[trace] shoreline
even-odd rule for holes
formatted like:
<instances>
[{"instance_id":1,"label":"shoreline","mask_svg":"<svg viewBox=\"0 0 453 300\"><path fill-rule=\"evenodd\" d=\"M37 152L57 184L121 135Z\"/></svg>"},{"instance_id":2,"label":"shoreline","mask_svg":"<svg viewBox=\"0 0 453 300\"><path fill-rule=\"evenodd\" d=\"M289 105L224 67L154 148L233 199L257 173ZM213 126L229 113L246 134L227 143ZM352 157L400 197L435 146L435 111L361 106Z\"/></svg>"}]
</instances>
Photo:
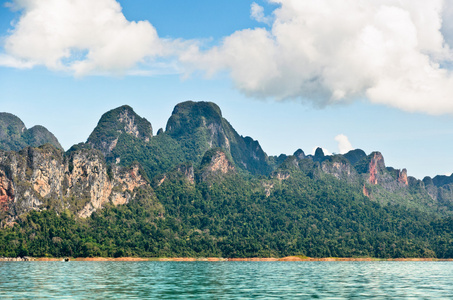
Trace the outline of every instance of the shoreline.
<instances>
[{"instance_id":1,"label":"shoreline","mask_svg":"<svg viewBox=\"0 0 453 300\"><path fill-rule=\"evenodd\" d=\"M164 261L187 262L205 261L212 262L290 262L310 262L308 261L341 262L367 261L371 262L376 261L416 262L418 261L422 262L427 261L440 262L453 261L453 259L421 258L388 258L390 259L380 258L363 257L355 258L344 258L336 257L318 258L291 256L279 258L263 258L259 257L245 258L230 258L208 257L181 257L163 258L153 257L149 258L141 257L121 257L117 258L105 257L89 257L67 258L70 261L86 261L103 262L101 261L110 262L131 262L154 261ZM65 258L29 257L19 258L10 258L0 257L0 261L39 261L43 262L60 261L64 261Z\"/></svg>"}]
</instances>

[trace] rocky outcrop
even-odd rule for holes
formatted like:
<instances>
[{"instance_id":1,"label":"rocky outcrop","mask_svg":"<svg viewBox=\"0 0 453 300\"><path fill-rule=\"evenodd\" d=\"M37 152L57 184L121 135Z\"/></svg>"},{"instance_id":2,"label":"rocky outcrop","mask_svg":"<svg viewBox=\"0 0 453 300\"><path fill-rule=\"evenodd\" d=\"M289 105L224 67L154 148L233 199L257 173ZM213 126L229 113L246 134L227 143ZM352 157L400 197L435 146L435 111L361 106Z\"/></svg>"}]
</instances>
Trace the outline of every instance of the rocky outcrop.
<instances>
[{"instance_id":1,"label":"rocky outcrop","mask_svg":"<svg viewBox=\"0 0 453 300\"><path fill-rule=\"evenodd\" d=\"M363 195L367 197L370 197L371 196L370 193L369 189L367 188L365 184L363 186Z\"/></svg>"},{"instance_id":2,"label":"rocky outcrop","mask_svg":"<svg viewBox=\"0 0 453 300\"><path fill-rule=\"evenodd\" d=\"M401 169L403 170L398 170L398 182L406 186L410 185L409 184L408 181L407 170L405 169Z\"/></svg>"},{"instance_id":3,"label":"rocky outcrop","mask_svg":"<svg viewBox=\"0 0 453 300\"><path fill-rule=\"evenodd\" d=\"M7 212L9 203L13 202L15 197L15 192L12 180L8 178L7 174L4 170L0 170L0 210Z\"/></svg>"},{"instance_id":4,"label":"rocky outcrop","mask_svg":"<svg viewBox=\"0 0 453 300\"><path fill-rule=\"evenodd\" d=\"M349 181L353 181L357 180L357 173L349 161L343 157L339 155L334 155L336 156L331 156L325 160L321 164L321 169L324 173L332 175L338 179L341 179Z\"/></svg>"},{"instance_id":5,"label":"rocky outcrop","mask_svg":"<svg viewBox=\"0 0 453 300\"><path fill-rule=\"evenodd\" d=\"M201 181L206 181L210 179L222 177L223 176L235 172L235 168L233 164L232 164L223 150L219 148L216 148L208 151L203 158L201 165L200 178Z\"/></svg>"},{"instance_id":6,"label":"rocky outcrop","mask_svg":"<svg viewBox=\"0 0 453 300\"><path fill-rule=\"evenodd\" d=\"M112 110L104 114L101 118L96 127L88 138L87 143L92 147L101 151L105 156L109 156L110 154L115 148L117 146L118 140L122 134L128 135L148 143L153 136L151 123L136 114L131 107L125 105Z\"/></svg>"},{"instance_id":7,"label":"rocky outcrop","mask_svg":"<svg viewBox=\"0 0 453 300\"><path fill-rule=\"evenodd\" d=\"M147 182L140 173L139 166L135 165L129 168L123 168L115 165L108 167L102 154L96 150L79 150L66 155L61 151L49 145L38 148L26 148L19 152L0 152L0 205L7 214L9 219L13 219L18 216L31 210L54 209L58 211L68 209L82 217L87 217L107 203L111 203L115 205L124 204L132 199L136 188L147 186Z\"/></svg>"},{"instance_id":8,"label":"rocky outcrop","mask_svg":"<svg viewBox=\"0 0 453 300\"><path fill-rule=\"evenodd\" d=\"M369 176L368 181L370 184L377 185L378 183L378 177L379 172L385 169L385 165L383 155L379 152L375 152L371 154L372 157L369 164L368 170Z\"/></svg>"},{"instance_id":9,"label":"rocky outcrop","mask_svg":"<svg viewBox=\"0 0 453 300\"><path fill-rule=\"evenodd\" d=\"M271 177L274 178L278 179L279 181L288 180L286 179L290 178L290 173L286 171L276 171L278 172L274 172Z\"/></svg>"}]
</instances>

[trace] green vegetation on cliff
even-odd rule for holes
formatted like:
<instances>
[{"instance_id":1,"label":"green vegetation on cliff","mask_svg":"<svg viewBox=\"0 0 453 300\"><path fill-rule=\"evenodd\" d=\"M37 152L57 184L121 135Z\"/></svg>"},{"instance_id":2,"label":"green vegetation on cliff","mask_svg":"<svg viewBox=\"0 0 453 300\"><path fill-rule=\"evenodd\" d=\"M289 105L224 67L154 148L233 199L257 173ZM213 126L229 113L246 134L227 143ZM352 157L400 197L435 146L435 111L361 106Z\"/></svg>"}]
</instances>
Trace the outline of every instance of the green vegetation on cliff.
<instances>
[{"instance_id":1,"label":"green vegetation on cliff","mask_svg":"<svg viewBox=\"0 0 453 300\"><path fill-rule=\"evenodd\" d=\"M15 115L8 113L0 113L0 150L11 151L18 151L28 146L37 147L46 144L50 144L62 150L62 147L54 135L48 131L45 127L37 125L29 129L27 129L22 121Z\"/></svg>"}]
</instances>

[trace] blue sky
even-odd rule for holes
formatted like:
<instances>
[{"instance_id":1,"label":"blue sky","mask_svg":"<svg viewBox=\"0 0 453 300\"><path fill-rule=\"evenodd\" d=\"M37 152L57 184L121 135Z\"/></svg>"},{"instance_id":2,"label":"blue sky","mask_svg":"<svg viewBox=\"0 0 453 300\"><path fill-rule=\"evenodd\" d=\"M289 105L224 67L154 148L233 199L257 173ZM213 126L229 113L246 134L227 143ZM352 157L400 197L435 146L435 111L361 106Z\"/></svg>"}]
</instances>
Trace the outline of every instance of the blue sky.
<instances>
[{"instance_id":1,"label":"blue sky","mask_svg":"<svg viewBox=\"0 0 453 300\"><path fill-rule=\"evenodd\" d=\"M453 27L449 22L452 9L442 1L401 1L289 0L255 1L237 0L205 1L133 0L123 1L105 0L93 1L20 0L4 2L0 9L0 110L12 113L20 117L29 128L40 123L56 135L65 149L76 143L85 141L104 112L126 103L152 123L155 132L165 125L175 104L186 100L213 101L221 107L224 116L240 134L256 138L269 155L291 154L299 148L310 154L318 145L333 153L345 152L349 147L382 152L388 166L408 169L408 175L419 177L453 173L452 137L453 132L453 81L450 69Z\"/></svg>"}]
</instances>

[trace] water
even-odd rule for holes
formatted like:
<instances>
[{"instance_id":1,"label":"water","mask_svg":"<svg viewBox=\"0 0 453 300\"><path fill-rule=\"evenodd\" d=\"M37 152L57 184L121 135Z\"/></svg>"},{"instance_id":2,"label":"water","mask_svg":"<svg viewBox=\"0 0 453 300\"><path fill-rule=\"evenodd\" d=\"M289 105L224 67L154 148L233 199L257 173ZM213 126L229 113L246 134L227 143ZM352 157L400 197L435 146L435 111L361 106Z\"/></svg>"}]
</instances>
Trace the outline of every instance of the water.
<instances>
[{"instance_id":1,"label":"water","mask_svg":"<svg viewBox=\"0 0 453 300\"><path fill-rule=\"evenodd\" d=\"M313 298L330 299L453 299L453 262L447 262L0 262L0 299L309 299Z\"/></svg>"}]
</instances>

